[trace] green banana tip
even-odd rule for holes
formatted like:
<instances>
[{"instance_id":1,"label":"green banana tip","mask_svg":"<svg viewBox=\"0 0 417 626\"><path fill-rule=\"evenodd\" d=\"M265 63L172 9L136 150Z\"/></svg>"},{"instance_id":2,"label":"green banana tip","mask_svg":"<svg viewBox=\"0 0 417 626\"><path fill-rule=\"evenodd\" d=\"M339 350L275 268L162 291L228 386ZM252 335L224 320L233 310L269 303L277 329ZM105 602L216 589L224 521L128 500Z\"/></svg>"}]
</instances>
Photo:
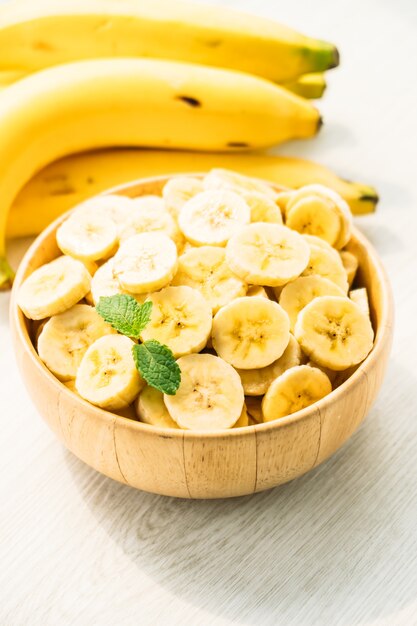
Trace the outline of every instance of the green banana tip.
<instances>
[{"instance_id":1,"label":"green banana tip","mask_svg":"<svg viewBox=\"0 0 417 626\"><path fill-rule=\"evenodd\" d=\"M14 270L13 270L4 256L0 260L0 290L7 290L11 288L15 274Z\"/></svg>"},{"instance_id":2,"label":"green banana tip","mask_svg":"<svg viewBox=\"0 0 417 626\"><path fill-rule=\"evenodd\" d=\"M328 69L331 69L336 67L339 66L340 62L340 54L338 49L336 46L332 45L331 56L330 63Z\"/></svg>"},{"instance_id":3,"label":"green banana tip","mask_svg":"<svg viewBox=\"0 0 417 626\"><path fill-rule=\"evenodd\" d=\"M302 51L306 61L309 66L308 73L317 73L326 71L336 67L340 64L340 54L338 48L332 43L326 41L313 39L306 45Z\"/></svg>"},{"instance_id":4,"label":"green banana tip","mask_svg":"<svg viewBox=\"0 0 417 626\"><path fill-rule=\"evenodd\" d=\"M376 205L379 202L380 198L379 194L375 187L347 179L348 178L343 178L342 180L350 185L356 187L358 199L365 202L372 202Z\"/></svg>"},{"instance_id":5,"label":"green banana tip","mask_svg":"<svg viewBox=\"0 0 417 626\"><path fill-rule=\"evenodd\" d=\"M379 195L375 189L370 188L370 190L361 194L359 199L364 202L368 201L369 202L373 202L375 206L377 205L380 199Z\"/></svg>"}]
</instances>

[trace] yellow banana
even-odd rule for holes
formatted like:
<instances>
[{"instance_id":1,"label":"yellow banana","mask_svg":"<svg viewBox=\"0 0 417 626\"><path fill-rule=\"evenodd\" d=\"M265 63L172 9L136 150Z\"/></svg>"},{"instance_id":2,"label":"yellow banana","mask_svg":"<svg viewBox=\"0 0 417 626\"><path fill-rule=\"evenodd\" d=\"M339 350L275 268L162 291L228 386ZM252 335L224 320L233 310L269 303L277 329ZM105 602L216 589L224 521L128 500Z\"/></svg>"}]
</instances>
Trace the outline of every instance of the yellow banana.
<instances>
[{"instance_id":1,"label":"yellow banana","mask_svg":"<svg viewBox=\"0 0 417 626\"><path fill-rule=\"evenodd\" d=\"M163 58L245 71L276 82L289 81L304 73L323 71L337 65L339 59L337 50L332 44L305 36L268 19L228 9L178 0L153 0L145 3L132 0L43 0L9 1L0 9L0 69L31 71L76 60L118 56Z\"/></svg>"},{"instance_id":2,"label":"yellow banana","mask_svg":"<svg viewBox=\"0 0 417 626\"><path fill-rule=\"evenodd\" d=\"M11 273L5 258L4 234L8 211L21 188L39 170L58 158L80 151L109 146L152 146L164 148L211 150L238 150L268 146L293 137L313 136L321 124L319 114L311 104L286 90L262 79L238 72L183 63L145 59L102 59L72 63L43 70L21 80L4 90L0 99L0 236L0 286L10 281Z\"/></svg>"},{"instance_id":3,"label":"yellow banana","mask_svg":"<svg viewBox=\"0 0 417 626\"><path fill-rule=\"evenodd\" d=\"M26 74L25 72L16 70L17 71L0 71L0 88L6 87L23 78Z\"/></svg>"},{"instance_id":4,"label":"yellow banana","mask_svg":"<svg viewBox=\"0 0 417 626\"><path fill-rule=\"evenodd\" d=\"M374 212L378 197L374 188L358 183L345 181L323 166L311 161L294 158L247 153L243 154L205 153L128 149L111 149L84 153L70 156L55 162L37 174L22 190L17 197L10 212L7 225L7 237L36 235L60 215L82 201L109 188L138 178L166 174L206 171L215 166L232 169L241 173L266 179L281 185L296 188L312 183L319 183L329 186L343 196L355 214Z\"/></svg>"},{"instance_id":5,"label":"yellow banana","mask_svg":"<svg viewBox=\"0 0 417 626\"><path fill-rule=\"evenodd\" d=\"M310 99L318 99L322 97L325 91L327 86L325 78L322 73L312 73L301 76L295 81L283 83L283 86L299 96Z\"/></svg>"},{"instance_id":6,"label":"yellow banana","mask_svg":"<svg viewBox=\"0 0 417 626\"><path fill-rule=\"evenodd\" d=\"M300 96L309 99L318 99L322 97L327 86L323 73L312 73L303 75L293 81L281 83L282 86ZM29 74L21 71L0 71L0 91L28 75Z\"/></svg>"}]
</instances>

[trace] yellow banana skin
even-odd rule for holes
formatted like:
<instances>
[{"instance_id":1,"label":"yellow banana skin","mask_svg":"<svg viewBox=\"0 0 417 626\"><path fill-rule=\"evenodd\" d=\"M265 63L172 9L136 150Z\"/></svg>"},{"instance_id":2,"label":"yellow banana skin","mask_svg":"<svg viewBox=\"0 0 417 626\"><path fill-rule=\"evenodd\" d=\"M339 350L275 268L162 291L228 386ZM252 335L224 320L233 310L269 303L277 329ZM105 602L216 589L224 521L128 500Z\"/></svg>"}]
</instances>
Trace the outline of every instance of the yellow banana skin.
<instances>
[{"instance_id":1,"label":"yellow banana skin","mask_svg":"<svg viewBox=\"0 0 417 626\"><path fill-rule=\"evenodd\" d=\"M69 154L91 149L112 146L146 146L212 151L226 151L265 147L291 138L313 136L319 127L320 118L316 109L306 101L280 87L262 79L241 73L189 64L145 59L102 59L72 63L43 70L20 80L2 91L0 101L0 236L0 259L5 257L4 235L8 212L18 192L35 173L53 161ZM3 264L0 275L0 285L10 281L9 271Z\"/></svg>"},{"instance_id":2,"label":"yellow banana skin","mask_svg":"<svg viewBox=\"0 0 417 626\"><path fill-rule=\"evenodd\" d=\"M4 88L16 82L27 75L24 71L0 71L0 89Z\"/></svg>"},{"instance_id":3,"label":"yellow banana skin","mask_svg":"<svg viewBox=\"0 0 417 626\"><path fill-rule=\"evenodd\" d=\"M285 88L302 97L310 99L318 99L322 97L325 91L327 86L325 78L322 73L311 73L299 77L296 81L286 83L282 83Z\"/></svg>"},{"instance_id":4,"label":"yellow banana skin","mask_svg":"<svg viewBox=\"0 0 417 626\"><path fill-rule=\"evenodd\" d=\"M294 81L281 83L282 86L301 97L309 99L318 99L322 97L327 87L325 78L322 73L312 73L300 76ZM0 71L0 91L8 86L29 75L30 74L20 71Z\"/></svg>"},{"instance_id":5,"label":"yellow banana skin","mask_svg":"<svg viewBox=\"0 0 417 626\"><path fill-rule=\"evenodd\" d=\"M304 73L322 71L337 66L339 59L337 50L332 44L302 35L291 29L267 19L224 8L178 0L154 0L140 2L134 0L27 0L9 2L0 9L0 69L34 71L50 66L82 59L120 56L162 58L240 70L278 82L289 81Z\"/></svg>"},{"instance_id":6,"label":"yellow banana skin","mask_svg":"<svg viewBox=\"0 0 417 626\"><path fill-rule=\"evenodd\" d=\"M7 227L7 237L36 235L60 215L82 201L109 188L143 177L180 173L204 172L213 167L229 168L244 174L266 179L286 187L298 187L312 183L322 183L340 193L346 200L355 214L374 212L378 197L374 188L358 183L346 182L325 167L310 161L294 158L247 153L243 154L210 154L168 151L111 149L70 156L53 163L36 175L23 189L17 197L10 212Z\"/></svg>"}]
</instances>

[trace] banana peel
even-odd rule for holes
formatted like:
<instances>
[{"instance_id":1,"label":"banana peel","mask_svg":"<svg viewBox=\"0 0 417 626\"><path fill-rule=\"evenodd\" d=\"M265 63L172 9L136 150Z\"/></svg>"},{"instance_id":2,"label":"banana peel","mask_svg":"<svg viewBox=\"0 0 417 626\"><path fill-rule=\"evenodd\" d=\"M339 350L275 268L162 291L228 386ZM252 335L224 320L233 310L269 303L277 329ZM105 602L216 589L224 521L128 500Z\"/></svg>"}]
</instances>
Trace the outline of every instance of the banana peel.
<instances>
[{"instance_id":1,"label":"banana peel","mask_svg":"<svg viewBox=\"0 0 417 626\"><path fill-rule=\"evenodd\" d=\"M82 153L56 161L38 173L22 190L17 197L9 214L6 233L8 238L36 235L63 213L86 199L112 187L143 177L181 173L203 172L215 167L225 167L247 175L256 176L286 187L297 188L307 184L320 183L328 186L342 195L348 203L354 215L359 215L374 212L378 201L378 194L373 187L360 183L344 180L325 167L311 161L289 157L254 154L207 154L178 151L123 149L111 149Z\"/></svg>"}]
</instances>

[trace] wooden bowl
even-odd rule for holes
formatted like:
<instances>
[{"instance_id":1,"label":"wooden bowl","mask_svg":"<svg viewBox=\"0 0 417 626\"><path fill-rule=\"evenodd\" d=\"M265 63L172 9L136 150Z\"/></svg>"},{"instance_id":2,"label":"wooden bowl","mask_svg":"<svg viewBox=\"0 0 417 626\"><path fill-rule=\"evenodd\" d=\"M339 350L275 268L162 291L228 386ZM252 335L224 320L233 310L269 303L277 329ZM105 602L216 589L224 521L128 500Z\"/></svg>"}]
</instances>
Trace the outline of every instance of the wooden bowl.
<instances>
[{"instance_id":1,"label":"wooden bowl","mask_svg":"<svg viewBox=\"0 0 417 626\"><path fill-rule=\"evenodd\" d=\"M360 260L359 283L367 287L370 300L371 315L376 335L373 350L351 377L329 395L312 406L274 422L210 433L158 428L107 412L84 401L58 381L41 362L33 346L30 335L30 324L16 305L16 294L22 282L32 271L60 254L55 239L56 229L66 216L62 216L47 228L36 240L25 255L17 273L11 301L11 324L16 355L24 382L38 410L58 438L81 460L105 475L130 486L154 493L185 498L219 498L245 495L271 488L296 478L320 464L341 447L361 423L375 399L383 378L391 346L393 317L392 296L383 267L370 243L356 229L348 247ZM148 194L159 194L167 176L137 181L118 188L117 192L133 197Z\"/></svg>"}]
</instances>

